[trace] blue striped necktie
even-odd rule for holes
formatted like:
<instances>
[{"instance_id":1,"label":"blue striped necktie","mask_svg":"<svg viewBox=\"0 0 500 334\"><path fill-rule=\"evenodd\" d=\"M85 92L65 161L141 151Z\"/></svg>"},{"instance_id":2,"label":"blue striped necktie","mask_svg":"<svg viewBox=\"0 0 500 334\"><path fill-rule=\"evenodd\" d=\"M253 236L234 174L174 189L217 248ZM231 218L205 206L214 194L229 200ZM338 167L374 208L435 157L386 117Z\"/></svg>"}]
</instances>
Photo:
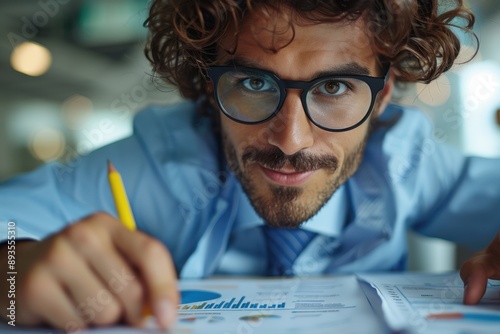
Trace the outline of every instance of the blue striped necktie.
<instances>
[{"instance_id":1,"label":"blue striped necktie","mask_svg":"<svg viewBox=\"0 0 500 334\"><path fill-rule=\"evenodd\" d=\"M268 256L268 274L271 276L290 276L294 275L292 267L297 257L317 234L312 232L301 229L275 228L265 225L263 229L267 244Z\"/></svg>"}]
</instances>

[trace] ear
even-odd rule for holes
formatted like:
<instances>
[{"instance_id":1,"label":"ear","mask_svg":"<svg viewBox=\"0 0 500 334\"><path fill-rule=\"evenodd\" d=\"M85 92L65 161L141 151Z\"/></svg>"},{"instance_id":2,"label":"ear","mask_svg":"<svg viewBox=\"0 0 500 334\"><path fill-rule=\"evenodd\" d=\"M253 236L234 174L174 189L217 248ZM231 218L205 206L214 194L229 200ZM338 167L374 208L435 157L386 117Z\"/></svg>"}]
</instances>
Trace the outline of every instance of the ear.
<instances>
[{"instance_id":1,"label":"ear","mask_svg":"<svg viewBox=\"0 0 500 334\"><path fill-rule=\"evenodd\" d=\"M383 89L382 90L379 94L379 99L380 103L378 105L378 110L374 110L375 117L378 117L385 109L391 100L394 86L395 76L393 69L389 69L389 71L387 75L388 76L385 84Z\"/></svg>"}]
</instances>

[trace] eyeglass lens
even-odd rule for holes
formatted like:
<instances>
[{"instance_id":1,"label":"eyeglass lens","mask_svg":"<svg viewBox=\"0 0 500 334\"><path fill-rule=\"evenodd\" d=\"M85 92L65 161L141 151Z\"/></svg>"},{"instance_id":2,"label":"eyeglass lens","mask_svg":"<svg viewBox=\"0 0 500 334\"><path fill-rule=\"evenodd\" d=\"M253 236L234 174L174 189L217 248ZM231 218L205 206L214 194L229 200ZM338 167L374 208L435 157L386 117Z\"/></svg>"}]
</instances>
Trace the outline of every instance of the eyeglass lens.
<instances>
[{"instance_id":1,"label":"eyeglass lens","mask_svg":"<svg viewBox=\"0 0 500 334\"><path fill-rule=\"evenodd\" d=\"M306 93L306 110L313 121L326 128L333 129L343 129L355 125L363 119L369 110L372 99L370 86L364 81L354 78L331 77L325 78L311 86ZM282 99L281 95L283 92L276 78L266 73L248 70L234 70L223 73L218 81L217 92L220 105L225 113L237 120L249 123L256 123L266 119L276 112Z\"/></svg>"}]
</instances>

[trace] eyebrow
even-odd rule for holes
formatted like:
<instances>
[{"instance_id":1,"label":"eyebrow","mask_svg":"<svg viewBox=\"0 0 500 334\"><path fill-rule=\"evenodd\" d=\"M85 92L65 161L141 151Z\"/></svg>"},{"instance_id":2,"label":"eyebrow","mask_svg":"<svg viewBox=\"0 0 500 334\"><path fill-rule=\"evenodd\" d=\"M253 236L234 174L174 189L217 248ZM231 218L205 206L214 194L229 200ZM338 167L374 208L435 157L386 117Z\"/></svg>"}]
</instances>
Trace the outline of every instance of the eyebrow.
<instances>
[{"instance_id":1,"label":"eyebrow","mask_svg":"<svg viewBox=\"0 0 500 334\"><path fill-rule=\"evenodd\" d=\"M329 75L370 75L370 71L367 67L353 61L348 63L335 66L327 70L323 71L315 72L313 78Z\"/></svg>"},{"instance_id":2,"label":"eyebrow","mask_svg":"<svg viewBox=\"0 0 500 334\"><path fill-rule=\"evenodd\" d=\"M370 71L368 67L362 65L353 61L348 63L334 66L325 70L314 72L312 76L307 80L313 80L319 77L325 76L340 75L370 75ZM268 69L259 67L260 65L250 60L241 58L234 58L222 64L225 66L246 67L268 70ZM270 71L274 73L271 69Z\"/></svg>"}]
</instances>

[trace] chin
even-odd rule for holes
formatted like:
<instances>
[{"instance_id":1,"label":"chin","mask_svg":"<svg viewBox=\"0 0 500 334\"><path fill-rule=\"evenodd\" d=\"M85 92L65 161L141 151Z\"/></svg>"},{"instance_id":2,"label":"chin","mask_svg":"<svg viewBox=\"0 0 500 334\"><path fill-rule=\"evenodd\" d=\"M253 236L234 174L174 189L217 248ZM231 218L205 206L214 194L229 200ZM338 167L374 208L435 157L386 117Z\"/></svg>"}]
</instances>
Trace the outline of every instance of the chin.
<instances>
[{"instance_id":1,"label":"chin","mask_svg":"<svg viewBox=\"0 0 500 334\"><path fill-rule=\"evenodd\" d=\"M296 228L316 215L319 210L327 203L336 189L330 185L335 184L331 181L325 184L322 190L314 189L308 191L302 187L287 187L272 185L268 185L259 189L266 189L265 193L253 192L246 192L255 210L269 226L291 228Z\"/></svg>"}]
</instances>

